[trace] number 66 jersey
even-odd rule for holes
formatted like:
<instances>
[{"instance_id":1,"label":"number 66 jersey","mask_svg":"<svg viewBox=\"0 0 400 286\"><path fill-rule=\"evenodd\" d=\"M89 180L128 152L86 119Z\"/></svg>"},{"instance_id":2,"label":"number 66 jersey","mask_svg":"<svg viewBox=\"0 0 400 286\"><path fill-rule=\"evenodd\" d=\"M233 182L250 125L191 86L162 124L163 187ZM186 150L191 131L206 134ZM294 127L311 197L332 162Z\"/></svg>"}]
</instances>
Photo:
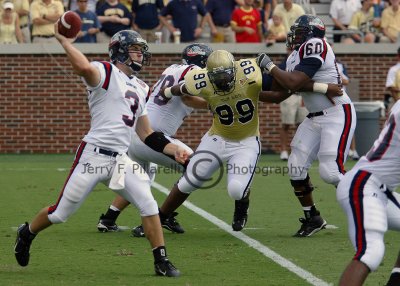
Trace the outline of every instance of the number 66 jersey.
<instances>
[{"instance_id":1,"label":"number 66 jersey","mask_svg":"<svg viewBox=\"0 0 400 286\"><path fill-rule=\"evenodd\" d=\"M186 88L190 94L199 96L203 98L208 102L213 115L213 122L208 135L218 135L228 140L237 141L253 136L259 136L258 100L262 85L262 73L254 59L243 59L235 62L236 77L233 90L227 94L217 94L207 75L207 69L192 70L185 75L185 84Z\"/></svg>"}]
</instances>

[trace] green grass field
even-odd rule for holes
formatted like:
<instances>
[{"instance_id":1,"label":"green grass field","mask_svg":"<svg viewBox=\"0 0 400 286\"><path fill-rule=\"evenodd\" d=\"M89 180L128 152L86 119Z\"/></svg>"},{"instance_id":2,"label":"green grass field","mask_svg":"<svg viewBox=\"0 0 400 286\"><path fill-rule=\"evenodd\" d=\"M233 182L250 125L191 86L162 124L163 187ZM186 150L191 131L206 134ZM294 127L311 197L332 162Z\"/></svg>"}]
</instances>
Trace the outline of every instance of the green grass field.
<instances>
[{"instance_id":1,"label":"green grass field","mask_svg":"<svg viewBox=\"0 0 400 286\"><path fill-rule=\"evenodd\" d=\"M347 235L346 219L335 198L335 189L319 180L317 165L313 166L310 174L316 189L314 197L324 218L337 228L326 229L309 238L292 238L300 224L297 219L303 215L299 204L293 193L287 175L278 174L256 175L252 188L249 222L243 232L246 240L252 239L258 241L261 246L278 254L295 265L295 269L308 273L320 281L308 282L265 255L231 234L183 206L178 209L180 222L186 230L186 234L174 234L164 230L169 256L183 274L178 279L154 276L152 254L147 240L131 237L129 229L118 233L98 233L96 226L100 214L105 211L115 195L103 185L98 185L75 215L65 224L53 226L39 234L31 248L31 259L28 267L21 268L15 260L13 250L16 228L20 224L31 219L42 207L55 203L73 160L72 155L0 155L1 202L0 215L0 285L200 285L283 285L336 285L342 271L354 253ZM232 217L234 203L229 197L225 188L226 183L223 179L216 187L206 190L199 190L190 196L189 202L230 225ZM387 279L398 252L398 233L388 232L386 236L386 255L378 271L370 275L365 285L384 285ZM138 212L130 206L118 219L119 225L133 227L139 223ZM283 167L286 163L279 160L278 156L266 155L260 159L259 166ZM180 175L158 174L155 181L169 189ZM163 202L166 195L153 188L153 193L159 203ZM347 169L352 166L354 162L348 162Z\"/></svg>"}]
</instances>

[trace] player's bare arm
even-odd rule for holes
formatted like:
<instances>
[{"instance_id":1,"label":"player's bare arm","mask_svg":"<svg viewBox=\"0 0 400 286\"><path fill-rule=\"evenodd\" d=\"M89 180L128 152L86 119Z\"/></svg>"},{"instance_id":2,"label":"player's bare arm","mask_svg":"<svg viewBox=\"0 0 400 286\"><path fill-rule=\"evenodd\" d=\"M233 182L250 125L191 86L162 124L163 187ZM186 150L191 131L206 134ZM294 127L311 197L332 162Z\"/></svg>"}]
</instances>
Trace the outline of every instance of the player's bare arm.
<instances>
[{"instance_id":1,"label":"player's bare arm","mask_svg":"<svg viewBox=\"0 0 400 286\"><path fill-rule=\"evenodd\" d=\"M263 53L258 56L256 60L259 67L264 70L267 70L281 86L285 88L294 92L299 91L305 84L311 80L306 74L300 71L295 70L291 72L287 72L282 70L273 63L269 56Z\"/></svg>"},{"instance_id":2,"label":"player's bare arm","mask_svg":"<svg viewBox=\"0 0 400 286\"><path fill-rule=\"evenodd\" d=\"M170 142L164 135L162 132L156 132L151 128L149 120L147 115L143 115L145 116L141 116L137 119L136 128L135 130L141 140L147 145L154 150L161 153L174 156L177 162L183 164L185 163L189 156L186 150L179 146Z\"/></svg>"},{"instance_id":3,"label":"player's bare arm","mask_svg":"<svg viewBox=\"0 0 400 286\"><path fill-rule=\"evenodd\" d=\"M186 105L195 109L208 109L208 104L206 100L200 97L196 96L183 95L181 98L183 103Z\"/></svg>"},{"instance_id":4,"label":"player's bare arm","mask_svg":"<svg viewBox=\"0 0 400 286\"><path fill-rule=\"evenodd\" d=\"M84 54L74 47L72 44L75 40L75 38L70 39L65 37L58 32L58 22L56 22L54 26L56 40L57 39L63 47L72 66L75 74L76 74L84 78L88 85L93 87L98 85L101 79L100 72L97 68L90 64L90 63Z\"/></svg>"},{"instance_id":5,"label":"player's bare arm","mask_svg":"<svg viewBox=\"0 0 400 286\"><path fill-rule=\"evenodd\" d=\"M172 98L172 96L176 96L191 95L187 90L186 86L184 83L182 84L175 85L171 87L162 88L160 91L160 95L166 98Z\"/></svg>"},{"instance_id":6,"label":"player's bare arm","mask_svg":"<svg viewBox=\"0 0 400 286\"><path fill-rule=\"evenodd\" d=\"M259 95L259 101L269 103L279 103L287 99L292 93L291 93L288 91L261 91Z\"/></svg>"}]
</instances>

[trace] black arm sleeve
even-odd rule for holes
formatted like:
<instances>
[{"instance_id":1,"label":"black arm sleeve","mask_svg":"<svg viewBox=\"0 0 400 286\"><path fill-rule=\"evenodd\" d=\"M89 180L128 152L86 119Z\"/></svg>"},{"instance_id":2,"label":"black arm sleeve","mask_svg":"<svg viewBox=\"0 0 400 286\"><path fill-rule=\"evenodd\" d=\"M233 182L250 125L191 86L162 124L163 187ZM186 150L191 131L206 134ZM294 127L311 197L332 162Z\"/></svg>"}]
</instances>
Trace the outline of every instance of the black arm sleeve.
<instances>
[{"instance_id":1,"label":"black arm sleeve","mask_svg":"<svg viewBox=\"0 0 400 286\"><path fill-rule=\"evenodd\" d=\"M171 142L166 138L162 132L153 132L145 138L144 143L151 148L156 151L162 153L166 145L167 145Z\"/></svg>"}]
</instances>

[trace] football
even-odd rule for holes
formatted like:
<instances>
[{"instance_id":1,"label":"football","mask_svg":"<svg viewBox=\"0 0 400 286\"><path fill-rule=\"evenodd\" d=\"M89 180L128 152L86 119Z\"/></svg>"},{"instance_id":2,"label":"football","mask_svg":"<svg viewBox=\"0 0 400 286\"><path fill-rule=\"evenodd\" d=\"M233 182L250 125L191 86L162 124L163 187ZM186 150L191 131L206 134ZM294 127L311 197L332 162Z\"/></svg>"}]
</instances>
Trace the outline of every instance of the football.
<instances>
[{"instance_id":1,"label":"football","mask_svg":"<svg viewBox=\"0 0 400 286\"><path fill-rule=\"evenodd\" d=\"M80 17L76 12L72 11L66 11L60 18L58 22L58 30L60 34L68 38L75 38L80 30L81 30L82 22Z\"/></svg>"}]
</instances>

